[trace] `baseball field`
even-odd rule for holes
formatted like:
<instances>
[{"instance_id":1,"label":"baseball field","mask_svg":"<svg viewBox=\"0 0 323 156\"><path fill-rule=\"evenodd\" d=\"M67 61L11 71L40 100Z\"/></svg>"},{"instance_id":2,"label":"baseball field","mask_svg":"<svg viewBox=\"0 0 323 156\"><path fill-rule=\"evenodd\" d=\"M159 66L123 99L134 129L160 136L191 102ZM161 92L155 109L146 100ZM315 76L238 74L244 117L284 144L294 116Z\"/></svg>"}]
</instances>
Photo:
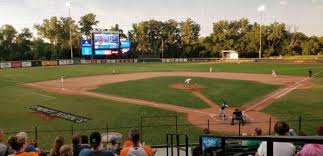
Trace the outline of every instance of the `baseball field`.
<instances>
[{"instance_id":1,"label":"baseball field","mask_svg":"<svg viewBox=\"0 0 323 156\"><path fill-rule=\"evenodd\" d=\"M242 132L251 132L256 126L268 131L268 119L277 120L286 120L293 128L298 129L299 116L302 116L301 130L308 134L313 134L316 127L323 124L323 111L322 107L323 97L323 65L313 64L309 65L301 64L223 64L201 63L138 63L136 64L112 64L78 65L55 67L41 67L0 70L0 101L1 109L0 128L4 129L7 137L19 131L28 131L31 138L35 138L36 130L40 146L48 148L57 135L62 135L68 138L74 133L88 134L95 130L103 132L118 132L126 135L130 127L142 127L143 133L143 140L148 144L165 144L165 133L174 133L176 129L176 119L177 117L178 132L188 134L192 142L196 141L202 128L206 128L209 120L209 127L215 134L237 134L237 125L231 126L229 117L225 122L217 116L220 104L225 100L229 106L226 113L230 114L235 108L241 108L246 115L248 123L242 127ZM29 108L38 105L88 118L87 122L77 123L36 113ZM186 78L192 78L192 83L189 87L183 83ZM313 71L313 78L308 79L308 69ZM278 77L272 77L271 73L274 68ZM212 73L208 72L210 67L214 69ZM64 75L64 83L59 79Z\"/></svg>"}]
</instances>

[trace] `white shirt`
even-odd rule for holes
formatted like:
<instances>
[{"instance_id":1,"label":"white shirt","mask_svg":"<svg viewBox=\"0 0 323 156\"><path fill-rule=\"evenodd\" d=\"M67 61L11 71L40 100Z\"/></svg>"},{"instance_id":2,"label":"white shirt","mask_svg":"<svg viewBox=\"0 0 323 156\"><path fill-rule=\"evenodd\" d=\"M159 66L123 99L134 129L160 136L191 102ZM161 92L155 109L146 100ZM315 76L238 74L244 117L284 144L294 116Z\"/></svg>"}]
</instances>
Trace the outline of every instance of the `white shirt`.
<instances>
[{"instance_id":1,"label":"white shirt","mask_svg":"<svg viewBox=\"0 0 323 156\"><path fill-rule=\"evenodd\" d=\"M296 148L292 143L280 142L274 142L273 145L273 156L294 156L295 154ZM259 147L257 151L260 156L267 156L267 142L262 142Z\"/></svg>"}]
</instances>

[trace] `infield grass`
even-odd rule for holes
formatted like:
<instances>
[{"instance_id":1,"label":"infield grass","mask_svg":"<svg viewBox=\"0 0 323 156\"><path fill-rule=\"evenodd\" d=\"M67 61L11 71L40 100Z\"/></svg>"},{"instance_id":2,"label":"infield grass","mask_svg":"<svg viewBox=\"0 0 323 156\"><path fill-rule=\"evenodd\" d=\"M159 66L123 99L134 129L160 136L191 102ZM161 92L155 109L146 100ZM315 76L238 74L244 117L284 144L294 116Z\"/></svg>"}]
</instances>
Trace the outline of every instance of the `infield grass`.
<instances>
[{"instance_id":1,"label":"infield grass","mask_svg":"<svg viewBox=\"0 0 323 156\"><path fill-rule=\"evenodd\" d=\"M205 102L198 98L188 91L175 89L170 87L170 85L175 84L182 83L188 77L157 77L159 78L154 78L130 81L105 85L101 87L94 90L96 92L121 96L165 103L170 104L192 108L205 108L209 107ZM239 107L255 98L263 96L271 92L280 86L274 85L262 84L257 82L234 80L218 79L208 78L192 77L192 84L200 84L205 87L199 90L207 97L216 103L221 104L223 99L231 107Z\"/></svg>"}]
</instances>

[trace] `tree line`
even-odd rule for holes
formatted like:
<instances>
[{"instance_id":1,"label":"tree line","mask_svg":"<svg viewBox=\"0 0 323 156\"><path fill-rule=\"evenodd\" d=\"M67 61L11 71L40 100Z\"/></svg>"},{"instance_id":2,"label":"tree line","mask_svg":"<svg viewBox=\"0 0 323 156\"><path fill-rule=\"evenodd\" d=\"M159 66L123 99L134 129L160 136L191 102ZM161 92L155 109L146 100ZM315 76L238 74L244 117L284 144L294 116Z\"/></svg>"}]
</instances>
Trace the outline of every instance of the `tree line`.
<instances>
[{"instance_id":1,"label":"tree line","mask_svg":"<svg viewBox=\"0 0 323 156\"><path fill-rule=\"evenodd\" d=\"M120 31L122 36L129 39L132 45L130 53L126 56L117 56L120 57L137 57L143 56L166 57L219 57L222 50L234 50L238 52L241 57L258 57L260 37L260 26L262 37L262 57L286 55L314 55L323 54L323 37L313 36L308 36L298 31L296 27L289 26L284 23L275 22L267 25L261 25L258 23L251 23L248 19L244 18L230 21L224 20L217 21L213 23L213 30L211 34L205 37L200 37L200 25L189 18L183 21L178 21L171 19L166 21L150 20L134 23L131 30L126 35L117 24L109 29ZM80 53L80 44L82 37L89 37L93 28L100 22L96 20L96 15L91 13L83 16L77 22L69 17L58 17L54 16L48 19L44 19L42 23L33 25L37 33L34 36L30 29L24 28L19 32L11 25L4 25L0 27L0 60L23 60L46 59L65 59L70 58L70 47L73 47L74 56L78 57L82 57ZM70 43L70 35L73 37Z\"/></svg>"}]
</instances>

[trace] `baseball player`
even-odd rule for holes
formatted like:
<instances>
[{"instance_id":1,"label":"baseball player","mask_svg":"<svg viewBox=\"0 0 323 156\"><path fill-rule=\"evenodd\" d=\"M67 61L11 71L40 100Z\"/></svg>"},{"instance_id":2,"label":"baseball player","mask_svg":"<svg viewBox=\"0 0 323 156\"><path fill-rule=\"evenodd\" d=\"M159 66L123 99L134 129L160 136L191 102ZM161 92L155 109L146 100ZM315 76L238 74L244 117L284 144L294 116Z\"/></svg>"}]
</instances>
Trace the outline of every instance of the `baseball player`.
<instances>
[{"instance_id":1,"label":"baseball player","mask_svg":"<svg viewBox=\"0 0 323 156\"><path fill-rule=\"evenodd\" d=\"M61 84L62 89L64 90L64 78L63 74L60 78Z\"/></svg>"},{"instance_id":2,"label":"baseball player","mask_svg":"<svg viewBox=\"0 0 323 156\"><path fill-rule=\"evenodd\" d=\"M185 84L190 85L191 78L189 78L185 80L184 83L187 83Z\"/></svg>"},{"instance_id":3,"label":"baseball player","mask_svg":"<svg viewBox=\"0 0 323 156\"><path fill-rule=\"evenodd\" d=\"M226 117L226 115L225 110L228 106L224 100L220 108L219 118L220 117L221 119L221 116L224 121Z\"/></svg>"},{"instance_id":4,"label":"baseball player","mask_svg":"<svg viewBox=\"0 0 323 156\"><path fill-rule=\"evenodd\" d=\"M275 71L276 70L272 70L272 75L273 77L277 77L277 75Z\"/></svg>"}]
</instances>

